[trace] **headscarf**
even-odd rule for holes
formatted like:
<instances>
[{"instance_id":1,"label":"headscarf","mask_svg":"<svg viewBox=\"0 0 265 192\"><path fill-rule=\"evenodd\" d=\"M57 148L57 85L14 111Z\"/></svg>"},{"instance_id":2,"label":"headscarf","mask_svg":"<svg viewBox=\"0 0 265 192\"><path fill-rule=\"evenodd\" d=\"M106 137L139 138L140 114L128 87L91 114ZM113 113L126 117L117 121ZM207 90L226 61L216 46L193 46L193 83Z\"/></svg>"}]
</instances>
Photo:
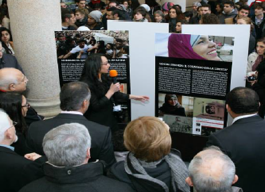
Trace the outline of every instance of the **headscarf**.
<instances>
[{"instance_id":1,"label":"headscarf","mask_svg":"<svg viewBox=\"0 0 265 192\"><path fill-rule=\"evenodd\" d=\"M199 40L200 36L198 35L193 35L175 34L171 34L169 38L168 39L168 53L169 57L181 58L190 59L207 60L193 51L192 45L195 45L198 40Z\"/></svg>"}]
</instances>

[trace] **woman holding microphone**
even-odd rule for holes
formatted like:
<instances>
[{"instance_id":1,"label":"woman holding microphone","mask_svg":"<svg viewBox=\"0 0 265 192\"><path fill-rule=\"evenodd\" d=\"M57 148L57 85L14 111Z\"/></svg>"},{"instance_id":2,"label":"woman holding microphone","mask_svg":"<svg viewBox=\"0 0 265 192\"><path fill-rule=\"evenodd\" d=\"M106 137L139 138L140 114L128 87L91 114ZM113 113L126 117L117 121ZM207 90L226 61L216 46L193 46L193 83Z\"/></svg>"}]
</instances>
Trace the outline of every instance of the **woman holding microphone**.
<instances>
[{"instance_id":1,"label":"woman holding microphone","mask_svg":"<svg viewBox=\"0 0 265 192\"><path fill-rule=\"evenodd\" d=\"M118 125L115 117L113 111L114 106L116 101L126 101L130 99L137 100L144 102L149 100L149 97L145 96L128 95L120 92L120 84L118 83L113 84L108 76L110 65L106 57L102 55L98 54L94 54L87 57L80 80L87 83L90 89L91 93L90 105L86 113L85 112L85 117L89 120L96 122L103 125L109 126L114 133L118 129Z\"/></svg>"}]
</instances>

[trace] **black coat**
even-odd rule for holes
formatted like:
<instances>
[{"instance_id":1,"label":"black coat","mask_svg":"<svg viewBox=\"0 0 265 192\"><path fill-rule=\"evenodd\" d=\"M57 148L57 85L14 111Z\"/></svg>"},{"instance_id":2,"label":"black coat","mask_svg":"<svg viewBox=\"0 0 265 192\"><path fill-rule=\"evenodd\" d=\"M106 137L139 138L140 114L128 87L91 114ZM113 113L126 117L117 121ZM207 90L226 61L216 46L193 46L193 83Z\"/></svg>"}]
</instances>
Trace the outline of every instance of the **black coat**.
<instances>
[{"instance_id":1,"label":"black coat","mask_svg":"<svg viewBox=\"0 0 265 192\"><path fill-rule=\"evenodd\" d=\"M0 146L0 191L3 192L15 192L22 188L24 186L32 181L37 179L43 176L43 173L41 167L45 160L45 159L41 158L36 160L37 161L30 161L19 155L10 149L3 147Z\"/></svg>"},{"instance_id":2,"label":"black coat","mask_svg":"<svg viewBox=\"0 0 265 192\"><path fill-rule=\"evenodd\" d=\"M265 129L265 121L257 115L256 116L240 119L235 122L231 126L227 127L220 131L215 133L208 138L207 146L214 145L220 147L222 151L228 155L232 160L235 164L236 168L236 173L239 177L238 181L235 185L242 188L244 192L264 191L265 187L264 177L265 169Z\"/></svg>"},{"instance_id":3,"label":"black coat","mask_svg":"<svg viewBox=\"0 0 265 192\"><path fill-rule=\"evenodd\" d=\"M103 165L99 162L95 163L90 163L79 166L73 167L69 167L59 168L46 163L44 166L44 171L45 177L31 183L23 188L20 192L133 192L133 190L127 185L118 181L103 176Z\"/></svg>"},{"instance_id":4,"label":"black coat","mask_svg":"<svg viewBox=\"0 0 265 192\"><path fill-rule=\"evenodd\" d=\"M55 117L51 119L46 120L32 123L28 131L26 141L27 139L27 145L30 152L35 152L44 155L42 147L42 142L45 134L52 129L60 125L67 123L79 123L87 127L92 140L91 147L90 152L91 150L91 161L95 161L97 159L104 160L108 166L115 163L115 159L113 150L113 146L111 142L111 133L109 128L87 120L84 116L75 114L60 114Z\"/></svg>"},{"instance_id":5,"label":"black coat","mask_svg":"<svg viewBox=\"0 0 265 192\"><path fill-rule=\"evenodd\" d=\"M87 111L84 115L86 118L94 122L111 127L111 129L114 133L118 128L117 122L113 112L113 104L117 101L126 101L129 99L129 95L121 93L122 92L117 92L109 99L104 95L109 91L110 83L112 82L102 82L104 83L99 82L99 85L94 85L93 83L87 82L86 82L89 86L91 93L90 105Z\"/></svg>"},{"instance_id":6,"label":"black coat","mask_svg":"<svg viewBox=\"0 0 265 192\"><path fill-rule=\"evenodd\" d=\"M3 53L3 56L0 62L0 69L3 68L15 68L19 70L23 73L24 73L21 66L20 65L17 60L13 55Z\"/></svg>"}]
</instances>

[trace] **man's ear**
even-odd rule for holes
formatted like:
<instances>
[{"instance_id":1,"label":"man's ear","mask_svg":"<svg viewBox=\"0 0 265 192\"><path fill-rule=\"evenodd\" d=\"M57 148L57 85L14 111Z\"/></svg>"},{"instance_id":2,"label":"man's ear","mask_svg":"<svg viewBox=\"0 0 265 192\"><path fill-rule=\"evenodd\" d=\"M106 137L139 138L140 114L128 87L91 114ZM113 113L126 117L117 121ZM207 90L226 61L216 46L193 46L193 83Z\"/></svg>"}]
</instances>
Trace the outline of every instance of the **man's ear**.
<instances>
[{"instance_id":1,"label":"man's ear","mask_svg":"<svg viewBox=\"0 0 265 192\"><path fill-rule=\"evenodd\" d=\"M90 148L88 148L86 154L87 159L90 159Z\"/></svg>"},{"instance_id":2,"label":"man's ear","mask_svg":"<svg viewBox=\"0 0 265 192\"><path fill-rule=\"evenodd\" d=\"M84 100L82 103L82 107L84 108L89 106L90 102L88 100Z\"/></svg>"},{"instance_id":3,"label":"man's ear","mask_svg":"<svg viewBox=\"0 0 265 192\"><path fill-rule=\"evenodd\" d=\"M193 185L192 181L190 177L187 177L185 180L188 185L192 187L193 187Z\"/></svg>"},{"instance_id":4,"label":"man's ear","mask_svg":"<svg viewBox=\"0 0 265 192\"><path fill-rule=\"evenodd\" d=\"M227 103L226 106L227 112L231 112L231 109L229 105Z\"/></svg>"},{"instance_id":5,"label":"man's ear","mask_svg":"<svg viewBox=\"0 0 265 192\"><path fill-rule=\"evenodd\" d=\"M14 136L14 135L11 131L11 129L7 129L5 132L5 137L9 139L10 140L12 140Z\"/></svg>"},{"instance_id":6,"label":"man's ear","mask_svg":"<svg viewBox=\"0 0 265 192\"><path fill-rule=\"evenodd\" d=\"M238 180L238 176L236 175L235 174L234 179L232 183L233 184L235 184Z\"/></svg>"},{"instance_id":7,"label":"man's ear","mask_svg":"<svg viewBox=\"0 0 265 192\"><path fill-rule=\"evenodd\" d=\"M11 83L10 85L9 83L8 90L15 91L15 86L17 86L13 83Z\"/></svg>"}]
</instances>

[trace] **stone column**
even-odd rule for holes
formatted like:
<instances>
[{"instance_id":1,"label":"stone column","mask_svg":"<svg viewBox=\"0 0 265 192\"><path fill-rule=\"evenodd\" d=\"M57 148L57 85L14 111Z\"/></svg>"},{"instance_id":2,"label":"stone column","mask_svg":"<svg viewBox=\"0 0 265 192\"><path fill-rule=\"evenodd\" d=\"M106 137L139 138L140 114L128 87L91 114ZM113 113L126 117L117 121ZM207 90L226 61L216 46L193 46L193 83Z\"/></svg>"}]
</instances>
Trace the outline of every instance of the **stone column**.
<instances>
[{"instance_id":1,"label":"stone column","mask_svg":"<svg viewBox=\"0 0 265 192\"><path fill-rule=\"evenodd\" d=\"M47 117L51 117L59 113L59 94L60 90L58 68L57 64L56 47L54 31L61 31L61 21L60 0L7 0L8 3L10 19L14 45L15 49L15 55L29 80L28 85L28 93L27 97L29 102L38 112L38 113Z\"/></svg>"}]
</instances>

